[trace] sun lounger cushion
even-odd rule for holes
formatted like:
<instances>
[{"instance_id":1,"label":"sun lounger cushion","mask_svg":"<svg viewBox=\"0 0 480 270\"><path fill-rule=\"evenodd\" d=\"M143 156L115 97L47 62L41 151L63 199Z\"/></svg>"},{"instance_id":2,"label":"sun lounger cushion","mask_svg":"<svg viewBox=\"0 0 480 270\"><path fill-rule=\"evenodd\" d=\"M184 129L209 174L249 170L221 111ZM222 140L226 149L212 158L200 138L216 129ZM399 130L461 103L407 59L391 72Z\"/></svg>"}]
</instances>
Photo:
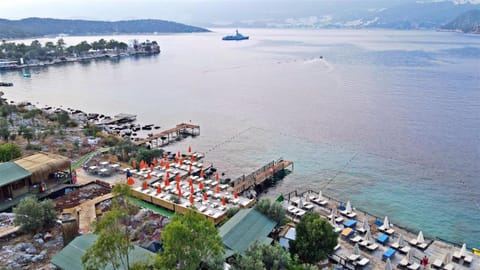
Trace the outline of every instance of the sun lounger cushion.
<instances>
[{"instance_id":1,"label":"sun lounger cushion","mask_svg":"<svg viewBox=\"0 0 480 270\"><path fill-rule=\"evenodd\" d=\"M406 267L409 263L408 259L409 258L405 257L399 262L399 266Z\"/></svg>"},{"instance_id":2,"label":"sun lounger cushion","mask_svg":"<svg viewBox=\"0 0 480 270\"><path fill-rule=\"evenodd\" d=\"M393 249L397 249L397 251L400 247L398 243L399 242L395 242L390 245Z\"/></svg>"},{"instance_id":3,"label":"sun lounger cushion","mask_svg":"<svg viewBox=\"0 0 480 270\"><path fill-rule=\"evenodd\" d=\"M376 251L374 250L378 249L379 246L375 243L372 244L367 246L367 249L370 251Z\"/></svg>"},{"instance_id":4,"label":"sun lounger cushion","mask_svg":"<svg viewBox=\"0 0 480 270\"><path fill-rule=\"evenodd\" d=\"M388 240L389 236L385 234L381 234L377 239L377 241L381 243L381 244L385 244Z\"/></svg>"},{"instance_id":5,"label":"sun lounger cushion","mask_svg":"<svg viewBox=\"0 0 480 270\"><path fill-rule=\"evenodd\" d=\"M344 226L346 227L353 228L357 223L357 221L353 220L349 220L345 222L344 221Z\"/></svg>"},{"instance_id":6,"label":"sun lounger cushion","mask_svg":"<svg viewBox=\"0 0 480 270\"><path fill-rule=\"evenodd\" d=\"M354 243L357 243L361 241L362 239L362 237L358 235L352 238L350 238L350 241Z\"/></svg>"},{"instance_id":7,"label":"sun lounger cushion","mask_svg":"<svg viewBox=\"0 0 480 270\"><path fill-rule=\"evenodd\" d=\"M472 260L473 262L473 257L468 255L466 257L465 255L464 262L464 263L469 264L471 264Z\"/></svg>"},{"instance_id":8,"label":"sun lounger cushion","mask_svg":"<svg viewBox=\"0 0 480 270\"><path fill-rule=\"evenodd\" d=\"M447 270L453 270L454 269L454 265L451 263L447 264L449 265L444 266L444 268L442 269Z\"/></svg>"},{"instance_id":9,"label":"sun lounger cushion","mask_svg":"<svg viewBox=\"0 0 480 270\"><path fill-rule=\"evenodd\" d=\"M362 266L364 266L368 264L369 263L369 259L365 258L363 258L357 262L357 265Z\"/></svg>"},{"instance_id":10,"label":"sun lounger cushion","mask_svg":"<svg viewBox=\"0 0 480 270\"><path fill-rule=\"evenodd\" d=\"M384 252L382 256L383 259L391 258L396 252L394 249L389 248L389 249Z\"/></svg>"},{"instance_id":11,"label":"sun lounger cushion","mask_svg":"<svg viewBox=\"0 0 480 270\"><path fill-rule=\"evenodd\" d=\"M428 247L428 244L426 243L417 243L417 245L416 245L419 249L424 250Z\"/></svg>"},{"instance_id":12,"label":"sun lounger cushion","mask_svg":"<svg viewBox=\"0 0 480 270\"><path fill-rule=\"evenodd\" d=\"M418 262L413 262L415 263L409 265L407 268L411 270L418 270L420 268L420 264L416 263Z\"/></svg>"},{"instance_id":13,"label":"sun lounger cushion","mask_svg":"<svg viewBox=\"0 0 480 270\"><path fill-rule=\"evenodd\" d=\"M440 268L442 267L443 263L441 259L436 259L432 264L433 267Z\"/></svg>"}]
</instances>

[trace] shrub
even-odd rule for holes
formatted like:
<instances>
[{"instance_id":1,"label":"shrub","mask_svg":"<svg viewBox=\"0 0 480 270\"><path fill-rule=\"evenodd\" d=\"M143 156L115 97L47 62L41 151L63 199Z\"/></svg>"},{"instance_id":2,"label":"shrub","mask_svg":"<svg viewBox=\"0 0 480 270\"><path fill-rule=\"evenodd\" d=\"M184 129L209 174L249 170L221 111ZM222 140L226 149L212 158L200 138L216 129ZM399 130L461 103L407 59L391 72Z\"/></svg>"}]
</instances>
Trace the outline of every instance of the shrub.
<instances>
[{"instance_id":1,"label":"shrub","mask_svg":"<svg viewBox=\"0 0 480 270\"><path fill-rule=\"evenodd\" d=\"M44 200L39 202L37 198L32 196L22 199L15 209L13 211L15 214L15 224L19 226L21 231L26 232L31 232L35 233L42 229L47 227L52 226L57 218L57 211L56 213L54 203L50 200Z\"/></svg>"}]
</instances>

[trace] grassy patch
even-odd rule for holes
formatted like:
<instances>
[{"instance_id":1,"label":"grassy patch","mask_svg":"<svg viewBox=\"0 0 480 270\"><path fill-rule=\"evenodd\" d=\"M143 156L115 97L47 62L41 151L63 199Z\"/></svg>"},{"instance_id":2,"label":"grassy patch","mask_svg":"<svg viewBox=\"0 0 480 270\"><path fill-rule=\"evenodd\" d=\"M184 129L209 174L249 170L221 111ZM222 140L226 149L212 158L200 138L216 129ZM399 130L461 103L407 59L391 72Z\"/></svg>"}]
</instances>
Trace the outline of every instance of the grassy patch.
<instances>
[{"instance_id":1,"label":"grassy patch","mask_svg":"<svg viewBox=\"0 0 480 270\"><path fill-rule=\"evenodd\" d=\"M138 206L146 208L156 212L160 214L168 217L172 217L174 214L174 213L170 211L155 205L149 203L139 199L133 197L129 197L128 200L132 203Z\"/></svg>"}]
</instances>

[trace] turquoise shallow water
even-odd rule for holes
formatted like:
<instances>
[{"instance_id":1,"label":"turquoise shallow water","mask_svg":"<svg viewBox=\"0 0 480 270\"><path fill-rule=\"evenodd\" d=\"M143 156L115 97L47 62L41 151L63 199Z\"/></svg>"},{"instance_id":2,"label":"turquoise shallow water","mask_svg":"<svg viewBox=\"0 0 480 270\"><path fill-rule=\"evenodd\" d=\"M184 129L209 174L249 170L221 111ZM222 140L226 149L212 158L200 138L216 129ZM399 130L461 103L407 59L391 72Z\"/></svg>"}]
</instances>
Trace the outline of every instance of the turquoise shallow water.
<instances>
[{"instance_id":1,"label":"turquoise shallow water","mask_svg":"<svg viewBox=\"0 0 480 270\"><path fill-rule=\"evenodd\" d=\"M15 87L2 89L8 98L19 101L26 100L56 106L70 107L113 115L120 112L135 113L142 122L159 124L166 129L181 121L191 121L201 125L202 136L175 144L172 149L186 149L190 144L196 150L207 152L208 158L224 173L232 178L251 171L271 160L281 157L295 161L295 171L268 192L269 196L294 190L323 189L325 193L342 200L351 200L354 206L380 216L388 215L393 223L421 230L429 237L437 236L452 241L480 247L480 188L478 184L480 166L480 36L420 31L341 30L282 30L248 29L251 41L226 43L219 39L231 29L218 29L215 33L159 36L114 36L125 41L135 38L158 40L163 50L158 57L125 59L116 62L100 61L87 64L75 64L31 70L32 78L23 79L20 72L2 72L0 80L13 82ZM68 37L66 41L72 43L96 37Z\"/></svg>"}]
</instances>

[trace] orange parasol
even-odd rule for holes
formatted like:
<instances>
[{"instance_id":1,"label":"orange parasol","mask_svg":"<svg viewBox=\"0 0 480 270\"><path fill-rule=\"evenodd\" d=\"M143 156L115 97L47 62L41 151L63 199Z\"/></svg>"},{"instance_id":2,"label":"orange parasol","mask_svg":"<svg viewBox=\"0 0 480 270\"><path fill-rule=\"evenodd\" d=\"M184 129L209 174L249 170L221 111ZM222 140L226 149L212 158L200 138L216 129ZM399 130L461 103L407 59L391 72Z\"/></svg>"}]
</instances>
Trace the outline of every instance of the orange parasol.
<instances>
[{"instance_id":1,"label":"orange parasol","mask_svg":"<svg viewBox=\"0 0 480 270\"><path fill-rule=\"evenodd\" d=\"M203 168L200 172L200 177L203 178L204 176Z\"/></svg>"},{"instance_id":2,"label":"orange parasol","mask_svg":"<svg viewBox=\"0 0 480 270\"><path fill-rule=\"evenodd\" d=\"M178 173L176 176L176 181L178 184L181 180L180 176Z\"/></svg>"},{"instance_id":3,"label":"orange parasol","mask_svg":"<svg viewBox=\"0 0 480 270\"><path fill-rule=\"evenodd\" d=\"M208 195L205 191L204 196L204 200L207 201L208 199Z\"/></svg>"},{"instance_id":4,"label":"orange parasol","mask_svg":"<svg viewBox=\"0 0 480 270\"><path fill-rule=\"evenodd\" d=\"M203 189L204 188L203 183L201 180L199 184L199 189Z\"/></svg>"},{"instance_id":5,"label":"orange parasol","mask_svg":"<svg viewBox=\"0 0 480 270\"><path fill-rule=\"evenodd\" d=\"M147 180L148 178L149 180L153 178L152 177L150 173L151 172L148 172L147 176Z\"/></svg>"},{"instance_id":6,"label":"orange parasol","mask_svg":"<svg viewBox=\"0 0 480 270\"><path fill-rule=\"evenodd\" d=\"M153 165L155 165L156 166L158 162L155 156L152 161Z\"/></svg>"},{"instance_id":7,"label":"orange parasol","mask_svg":"<svg viewBox=\"0 0 480 270\"><path fill-rule=\"evenodd\" d=\"M189 186L193 187L193 181L190 177L188 181L189 182Z\"/></svg>"},{"instance_id":8,"label":"orange parasol","mask_svg":"<svg viewBox=\"0 0 480 270\"><path fill-rule=\"evenodd\" d=\"M180 189L180 185L179 182L176 182L176 188L179 189Z\"/></svg>"},{"instance_id":9,"label":"orange parasol","mask_svg":"<svg viewBox=\"0 0 480 270\"><path fill-rule=\"evenodd\" d=\"M177 153L177 158L180 158L181 156L181 154L179 150Z\"/></svg>"},{"instance_id":10,"label":"orange parasol","mask_svg":"<svg viewBox=\"0 0 480 270\"><path fill-rule=\"evenodd\" d=\"M131 177L130 176L127 180L127 184L130 185L134 185L135 182L133 178Z\"/></svg>"},{"instance_id":11,"label":"orange parasol","mask_svg":"<svg viewBox=\"0 0 480 270\"><path fill-rule=\"evenodd\" d=\"M191 157L191 161L194 162L195 160L195 156L192 155Z\"/></svg>"},{"instance_id":12,"label":"orange parasol","mask_svg":"<svg viewBox=\"0 0 480 270\"><path fill-rule=\"evenodd\" d=\"M169 165L168 161L165 167L167 169L171 168L170 167L170 163Z\"/></svg>"},{"instance_id":13,"label":"orange parasol","mask_svg":"<svg viewBox=\"0 0 480 270\"><path fill-rule=\"evenodd\" d=\"M189 174L193 173L192 172L192 165L190 165L189 168Z\"/></svg>"},{"instance_id":14,"label":"orange parasol","mask_svg":"<svg viewBox=\"0 0 480 270\"><path fill-rule=\"evenodd\" d=\"M219 180L219 176L218 171L215 176L215 180L218 181Z\"/></svg>"},{"instance_id":15,"label":"orange parasol","mask_svg":"<svg viewBox=\"0 0 480 270\"><path fill-rule=\"evenodd\" d=\"M150 169L153 173L154 169L154 165L152 163L150 166Z\"/></svg>"},{"instance_id":16,"label":"orange parasol","mask_svg":"<svg viewBox=\"0 0 480 270\"><path fill-rule=\"evenodd\" d=\"M193 185L191 186L190 187L190 193L193 194L194 194L194 189Z\"/></svg>"},{"instance_id":17,"label":"orange parasol","mask_svg":"<svg viewBox=\"0 0 480 270\"><path fill-rule=\"evenodd\" d=\"M164 167L164 161L163 158L160 162L160 167Z\"/></svg>"},{"instance_id":18,"label":"orange parasol","mask_svg":"<svg viewBox=\"0 0 480 270\"><path fill-rule=\"evenodd\" d=\"M217 185L215 191L216 193L220 193L220 189L219 185Z\"/></svg>"},{"instance_id":19,"label":"orange parasol","mask_svg":"<svg viewBox=\"0 0 480 270\"><path fill-rule=\"evenodd\" d=\"M165 180L165 186L169 186L170 184L169 180L167 177Z\"/></svg>"},{"instance_id":20,"label":"orange parasol","mask_svg":"<svg viewBox=\"0 0 480 270\"><path fill-rule=\"evenodd\" d=\"M190 204L192 204L193 206L194 200L193 195L191 195L189 201L190 199Z\"/></svg>"},{"instance_id":21,"label":"orange parasol","mask_svg":"<svg viewBox=\"0 0 480 270\"><path fill-rule=\"evenodd\" d=\"M225 206L226 205L226 201L225 197L222 197L222 205Z\"/></svg>"},{"instance_id":22,"label":"orange parasol","mask_svg":"<svg viewBox=\"0 0 480 270\"><path fill-rule=\"evenodd\" d=\"M188 153L191 153L191 146L189 146L188 149Z\"/></svg>"},{"instance_id":23,"label":"orange parasol","mask_svg":"<svg viewBox=\"0 0 480 270\"><path fill-rule=\"evenodd\" d=\"M236 190L234 193L234 198L237 199L238 198L238 194Z\"/></svg>"},{"instance_id":24,"label":"orange parasol","mask_svg":"<svg viewBox=\"0 0 480 270\"><path fill-rule=\"evenodd\" d=\"M178 194L179 199L181 196L182 198L182 193L180 188L177 188Z\"/></svg>"},{"instance_id":25,"label":"orange parasol","mask_svg":"<svg viewBox=\"0 0 480 270\"><path fill-rule=\"evenodd\" d=\"M137 162L134 158L134 160L132 160L132 166L134 170L137 166Z\"/></svg>"},{"instance_id":26,"label":"orange parasol","mask_svg":"<svg viewBox=\"0 0 480 270\"><path fill-rule=\"evenodd\" d=\"M146 181L143 181L142 188L143 190L147 189L148 186Z\"/></svg>"},{"instance_id":27,"label":"orange parasol","mask_svg":"<svg viewBox=\"0 0 480 270\"><path fill-rule=\"evenodd\" d=\"M161 187L160 182L157 187L157 194L160 194L161 192Z\"/></svg>"}]
</instances>

